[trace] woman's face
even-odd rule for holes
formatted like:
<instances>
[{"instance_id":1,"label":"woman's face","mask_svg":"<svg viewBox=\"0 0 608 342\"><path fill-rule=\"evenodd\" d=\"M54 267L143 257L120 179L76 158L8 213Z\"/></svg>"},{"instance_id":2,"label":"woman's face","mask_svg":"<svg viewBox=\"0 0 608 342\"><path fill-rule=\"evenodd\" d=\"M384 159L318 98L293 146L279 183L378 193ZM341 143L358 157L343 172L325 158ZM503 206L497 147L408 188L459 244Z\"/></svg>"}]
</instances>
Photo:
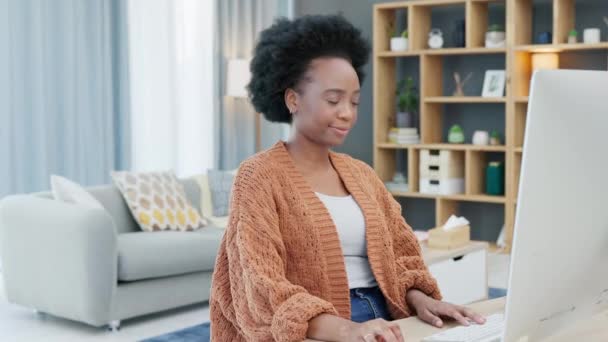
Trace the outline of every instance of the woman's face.
<instances>
[{"instance_id":1,"label":"woman's face","mask_svg":"<svg viewBox=\"0 0 608 342\"><path fill-rule=\"evenodd\" d=\"M342 58L334 57L325 57L312 60L306 73L297 86L297 90L287 89L285 96L286 102L293 116L293 124L297 134L303 135L309 140L321 145L330 147L342 144L357 120L357 112L360 94L360 86L358 77L350 62Z\"/></svg>"}]
</instances>

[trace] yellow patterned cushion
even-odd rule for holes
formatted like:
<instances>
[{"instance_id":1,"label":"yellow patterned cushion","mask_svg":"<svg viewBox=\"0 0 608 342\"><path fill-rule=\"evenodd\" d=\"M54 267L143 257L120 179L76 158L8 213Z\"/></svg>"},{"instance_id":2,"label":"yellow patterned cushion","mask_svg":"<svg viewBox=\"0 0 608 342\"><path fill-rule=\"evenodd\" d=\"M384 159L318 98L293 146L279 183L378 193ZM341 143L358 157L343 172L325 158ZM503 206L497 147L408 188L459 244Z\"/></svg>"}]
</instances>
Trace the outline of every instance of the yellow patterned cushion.
<instances>
[{"instance_id":1,"label":"yellow patterned cushion","mask_svg":"<svg viewBox=\"0 0 608 342\"><path fill-rule=\"evenodd\" d=\"M133 216L143 231L153 231L172 230L189 231L203 227L209 223L203 218L187 199L183 187L172 172L135 173L124 171L111 173L113 181L121 192Z\"/></svg>"}]
</instances>

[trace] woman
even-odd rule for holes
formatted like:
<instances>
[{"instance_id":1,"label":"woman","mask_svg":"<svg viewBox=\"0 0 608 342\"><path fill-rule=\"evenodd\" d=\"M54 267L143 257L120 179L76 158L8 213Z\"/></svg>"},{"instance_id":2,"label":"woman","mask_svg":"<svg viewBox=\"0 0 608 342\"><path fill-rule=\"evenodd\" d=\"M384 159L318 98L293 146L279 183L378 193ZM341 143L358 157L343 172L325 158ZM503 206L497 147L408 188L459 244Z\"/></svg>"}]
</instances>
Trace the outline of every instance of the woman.
<instances>
[{"instance_id":1,"label":"woman","mask_svg":"<svg viewBox=\"0 0 608 342\"><path fill-rule=\"evenodd\" d=\"M438 287L423 261L417 240L401 214L401 209L372 169L364 163L346 155L332 152L330 148L342 144L356 121L363 67L368 59L369 47L359 31L341 16L308 16L291 21L282 18L261 34L251 65L252 77L249 90L253 106L270 121L291 123L294 131L288 142L279 142L271 148L252 157L241 164L233 186L229 224L219 250L213 277L210 309L212 341L297 341L307 338L329 341L404 341L400 329L389 321L414 315L440 328L443 317L453 318L466 325L470 319L483 324L483 318L461 307L442 302Z\"/></svg>"}]
</instances>

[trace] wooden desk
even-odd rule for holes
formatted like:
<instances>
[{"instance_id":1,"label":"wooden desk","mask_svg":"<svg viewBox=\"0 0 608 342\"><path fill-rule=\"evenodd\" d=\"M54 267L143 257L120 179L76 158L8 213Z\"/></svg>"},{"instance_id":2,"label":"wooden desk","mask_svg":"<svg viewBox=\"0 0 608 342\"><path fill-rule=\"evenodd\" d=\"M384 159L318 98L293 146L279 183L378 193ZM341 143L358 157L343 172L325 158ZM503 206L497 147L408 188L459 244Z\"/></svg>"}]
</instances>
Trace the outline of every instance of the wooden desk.
<instances>
[{"instance_id":1,"label":"wooden desk","mask_svg":"<svg viewBox=\"0 0 608 342\"><path fill-rule=\"evenodd\" d=\"M570 342L574 341L595 342L603 342L608 341L608 310L595 316L588 320L578 323L555 335L542 341L543 342ZM446 323L442 329L436 328L423 322L416 317L411 317L395 321L399 324L407 342L414 341L418 341L437 332L458 326L455 322ZM467 306L485 316L504 311L505 297L502 298L480 302L469 305Z\"/></svg>"},{"instance_id":2,"label":"wooden desk","mask_svg":"<svg viewBox=\"0 0 608 342\"><path fill-rule=\"evenodd\" d=\"M429 248L426 242L421 243L422 256L426 264L429 265L435 264L443 261L481 250L487 250L489 243L482 241L472 241L464 246L455 249L449 250L433 249Z\"/></svg>"},{"instance_id":3,"label":"wooden desk","mask_svg":"<svg viewBox=\"0 0 608 342\"><path fill-rule=\"evenodd\" d=\"M588 320L583 321L574 325L555 335L540 342L571 342L575 341L588 342L604 342L608 341L608 309ZM444 322L444 327L439 329L421 321L416 316L396 321L399 325L404 336L406 342L413 342L420 341L424 338L434 334L440 331L458 326L457 322ZM486 316L504 311L505 297L476 303L466 306L483 315ZM306 339L309 342L314 342L315 340Z\"/></svg>"}]
</instances>

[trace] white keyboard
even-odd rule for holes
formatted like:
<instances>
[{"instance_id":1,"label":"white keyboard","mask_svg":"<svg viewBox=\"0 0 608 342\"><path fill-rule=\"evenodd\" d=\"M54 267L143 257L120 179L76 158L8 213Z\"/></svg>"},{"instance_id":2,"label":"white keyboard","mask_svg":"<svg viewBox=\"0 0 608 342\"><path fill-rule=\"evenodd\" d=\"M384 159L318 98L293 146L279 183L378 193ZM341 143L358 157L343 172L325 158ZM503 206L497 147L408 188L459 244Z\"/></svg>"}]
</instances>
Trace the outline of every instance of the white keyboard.
<instances>
[{"instance_id":1,"label":"white keyboard","mask_svg":"<svg viewBox=\"0 0 608 342\"><path fill-rule=\"evenodd\" d=\"M504 328L504 315L501 313L488 316L484 325L480 325L473 323L469 326L461 326L449 329L425 338L422 340L425 342L493 342L495 341L500 342Z\"/></svg>"}]
</instances>

